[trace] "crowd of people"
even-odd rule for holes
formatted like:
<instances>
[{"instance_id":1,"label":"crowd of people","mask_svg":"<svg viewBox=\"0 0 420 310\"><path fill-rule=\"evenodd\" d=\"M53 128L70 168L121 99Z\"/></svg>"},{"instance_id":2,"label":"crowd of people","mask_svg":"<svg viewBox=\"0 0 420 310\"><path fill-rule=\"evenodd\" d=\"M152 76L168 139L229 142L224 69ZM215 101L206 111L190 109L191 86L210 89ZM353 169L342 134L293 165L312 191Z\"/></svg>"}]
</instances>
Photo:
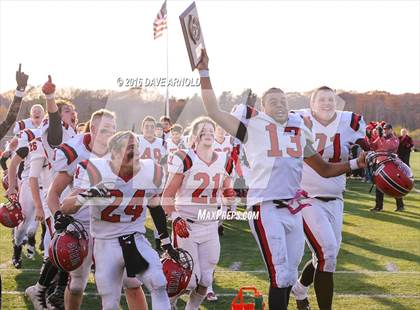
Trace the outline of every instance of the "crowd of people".
<instances>
[{"instance_id":1,"label":"crowd of people","mask_svg":"<svg viewBox=\"0 0 420 310\"><path fill-rule=\"evenodd\" d=\"M347 111L338 111L334 89L324 86L317 89L311 95L309 108L293 111L289 109L284 90L270 87L262 96L261 109L255 107L255 96L250 94L245 102L237 106L229 113L219 109L210 81L207 55L204 50L198 69L200 75L203 101L209 116L198 117L186 128L163 115L159 120L147 115L141 122L141 134L117 130L115 113L106 109L95 110L87 123L78 123L76 108L70 100L55 98L55 86L50 75L42 88L46 101L46 113L42 105L33 105L28 119L15 121L24 93L28 77L19 69L16 75L18 88L5 123L0 124L0 134L4 135L15 122L14 137L9 141L0 161L5 176L3 182L8 200L19 201L25 219L13 231L13 267L23 267L22 252L31 260L35 255L35 237L39 225L43 228L39 245L45 256L38 281L26 289L26 294L36 309L81 309L84 293L93 266L96 285L104 309L118 309L123 288L129 309L148 309L142 285L150 292L153 309L175 309L179 295L169 297L160 257L165 254L175 261L180 259L180 249L186 250L193 258L192 276L184 293L189 295L185 309L198 309L205 298L213 302L218 299L212 287L214 273L221 252L219 236L223 235L223 222L219 220L204 221L199 218L199 210L215 212L221 208L235 210L240 198L244 198L248 210L259 214L258 218L249 220L249 224L269 274L269 309L287 309L291 292L296 298L298 309L309 309L308 290L313 284L319 309L331 309L333 297L333 276L341 243L346 173L366 168L365 151L373 150L397 153L407 165L413 144L405 129L399 139L393 133L391 124L374 123L369 129L360 115ZM76 221L81 224L88 237L87 255L80 267L68 273L57 265L48 250L55 235L64 231ZM145 236L146 209L154 221L154 250ZM305 240L313 255L299 276L298 267L303 255ZM371 210L380 211L383 207L383 193L376 189L376 206ZM351 158L350 145L357 145L363 150ZM397 211L404 211L403 198L397 198ZM166 226L171 222L172 237Z\"/></svg>"}]
</instances>

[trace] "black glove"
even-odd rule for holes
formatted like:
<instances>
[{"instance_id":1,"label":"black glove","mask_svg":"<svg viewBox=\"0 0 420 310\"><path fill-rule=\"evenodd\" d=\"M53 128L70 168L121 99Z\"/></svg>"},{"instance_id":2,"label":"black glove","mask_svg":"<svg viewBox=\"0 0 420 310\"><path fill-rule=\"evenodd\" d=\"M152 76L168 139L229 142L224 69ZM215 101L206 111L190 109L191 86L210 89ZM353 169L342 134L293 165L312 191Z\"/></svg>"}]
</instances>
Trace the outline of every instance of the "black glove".
<instances>
[{"instance_id":1,"label":"black glove","mask_svg":"<svg viewBox=\"0 0 420 310\"><path fill-rule=\"evenodd\" d=\"M27 85L28 77L25 73L21 71L21 64L19 64L19 68L17 72L16 70L16 78L17 86L17 90L22 91L24 91Z\"/></svg>"},{"instance_id":2,"label":"black glove","mask_svg":"<svg viewBox=\"0 0 420 310\"><path fill-rule=\"evenodd\" d=\"M178 262L180 258L179 251L173 248L172 244L171 243L167 243L169 244L162 245L162 247L172 259Z\"/></svg>"},{"instance_id":3,"label":"black glove","mask_svg":"<svg viewBox=\"0 0 420 310\"><path fill-rule=\"evenodd\" d=\"M248 92L247 100L246 101L246 105L253 108L254 106L255 108L255 104L256 102L257 96L254 94L253 93L251 89L249 89Z\"/></svg>"},{"instance_id":4,"label":"black glove","mask_svg":"<svg viewBox=\"0 0 420 310\"><path fill-rule=\"evenodd\" d=\"M378 125L376 128L377 132L379 137L383 137L384 131L382 126Z\"/></svg>"},{"instance_id":5,"label":"black glove","mask_svg":"<svg viewBox=\"0 0 420 310\"><path fill-rule=\"evenodd\" d=\"M74 220L75 219L71 216L64 215L61 211L57 211L54 215L54 227L57 232L61 232L65 230L67 226L73 222Z\"/></svg>"}]
</instances>

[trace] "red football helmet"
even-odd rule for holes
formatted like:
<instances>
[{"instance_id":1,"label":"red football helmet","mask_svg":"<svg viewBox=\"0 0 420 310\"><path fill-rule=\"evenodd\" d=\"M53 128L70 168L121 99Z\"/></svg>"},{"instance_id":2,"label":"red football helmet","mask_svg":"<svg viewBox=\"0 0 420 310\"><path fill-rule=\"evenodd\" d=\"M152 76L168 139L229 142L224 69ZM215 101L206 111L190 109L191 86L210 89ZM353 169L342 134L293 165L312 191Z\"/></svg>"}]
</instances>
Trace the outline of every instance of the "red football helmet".
<instances>
[{"instance_id":1,"label":"red football helmet","mask_svg":"<svg viewBox=\"0 0 420 310\"><path fill-rule=\"evenodd\" d=\"M167 280L167 288L168 296L171 297L177 296L183 293L187 287L192 275L193 267L193 260L191 255L186 251L180 248L176 248L179 252L180 258L178 262L168 257L165 257L161 259L164 274Z\"/></svg>"},{"instance_id":2,"label":"red football helmet","mask_svg":"<svg viewBox=\"0 0 420 310\"><path fill-rule=\"evenodd\" d=\"M12 197L13 198L8 198L8 202L0 204L0 223L9 228L13 228L17 226L22 222L23 222L24 218L20 204L17 199L17 196L16 198Z\"/></svg>"},{"instance_id":3,"label":"red football helmet","mask_svg":"<svg viewBox=\"0 0 420 310\"><path fill-rule=\"evenodd\" d=\"M384 152L371 152L367 155L366 159L368 166L371 170L374 183L379 190L388 195L395 198L399 198L404 196L409 193L414 186L414 179L413 174L410 168L398 158L396 154Z\"/></svg>"},{"instance_id":4,"label":"red football helmet","mask_svg":"<svg viewBox=\"0 0 420 310\"><path fill-rule=\"evenodd\" d=\"M53 264L60 269L69 272L74 270L81 266L88 253L88 235L82 224L79 221L75 220L62 232L56 233L50 243L49 250L49 257Z\"/></svg>"}]
</instances>

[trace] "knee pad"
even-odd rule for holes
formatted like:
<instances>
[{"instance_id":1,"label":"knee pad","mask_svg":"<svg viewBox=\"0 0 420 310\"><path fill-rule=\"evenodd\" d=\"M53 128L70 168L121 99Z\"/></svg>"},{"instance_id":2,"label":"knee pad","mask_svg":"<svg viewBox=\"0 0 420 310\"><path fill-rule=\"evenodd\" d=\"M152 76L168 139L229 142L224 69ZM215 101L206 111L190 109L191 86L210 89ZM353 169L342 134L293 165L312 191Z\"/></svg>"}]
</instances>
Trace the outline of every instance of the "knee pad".
<instances>
[{"instance_id":1,"label":"knee pad","mask_svg":"<svg viewBox=\"0 0 420 310\"><path fill-rule=\"evenodd\" d=\"M161 273L157 273L150 277L148 282L150 283L149 285L151 286L151 290L159 291L160 290L165 290L166 293L166 288L167 282L166 278L163 273L162 271Z\"/></svg>"},{"instance_id":2,"label":"knee pad","mask_svg":"<svg viewBox=\"0 0 420 310\"><path fill-rule=\"evenodd\" d=\"M136 278L128 277L124 276L123 281L123 288L126 289L130 289L137 288L141 287L142 284L141 281Z\"/></svg>"},{"instance_id":3,"label":"knee pad","mask_svg":"<svg viewBox=\"0 0 420 310\"><path fill-rule=\"evenodd\" d=\"M70 275L68 285L68 289L71 294L82 294L84 291L86 287L88 279L83 277L79 275L74 275L70 273Z\"/></svg>"},{"instance_id":4,"label":"knee pad","mask_svg":"<svg viewBox=\"0 0 420 310\"><path fill-rule=\"evenodd\" d=\"M338 250L336 246L334 245L329 245L331 246L326 246L323 250L323 256L322 258L318 258L317 267L318 270L326 272L335 272L336 268Z\"/></svg>"},{"instance_id":5,"label":"knee pad","mask_svg":"<svg viewBox=\"0 0 420 310\"><path fill-rule=\"evenodd\" d=\"M209 270L205 271L202 271L201 273L201 277L199 282L199 286L200 285L204 287L208 287L212 285L213 279L213 270Z\"/></svg>"}]
</instances>

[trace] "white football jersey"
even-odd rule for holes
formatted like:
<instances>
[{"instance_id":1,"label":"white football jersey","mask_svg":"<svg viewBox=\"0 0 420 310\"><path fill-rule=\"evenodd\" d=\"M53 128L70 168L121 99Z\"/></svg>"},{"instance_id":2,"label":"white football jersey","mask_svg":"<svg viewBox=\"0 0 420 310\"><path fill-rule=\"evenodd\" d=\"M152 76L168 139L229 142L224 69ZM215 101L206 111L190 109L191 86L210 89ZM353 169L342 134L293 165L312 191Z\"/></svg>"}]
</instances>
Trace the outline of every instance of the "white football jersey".
<instances>
[{"instance_id":1,"label":"white football jersey","mask_svg":"<svg viewBox=\"0 0 420 310\"><path fill-rule=\"evenodd\" d=\"M312 123L312 131L315 140L314 147L325 161L334 162L344 162L349 160L350 150L350 143L354 143L359 139L363 139L365 135L365 130L366 126L362 117L354 113L347 111L337 111L337 118L326 126L323 125L314 118L309 109L296 111L301 115L310 119ZM311 197L333 197L342 198L346 183L346 174L340 176L329 178L322 177L306 164L304 164L304 168L301 185L304 190L306 190Z\"/></svg>"},{"instance_id":2,"label":"white football jersey","mask_svg":"<svg viewBox=\"0 0 420 310\"><path fill-rule=\"evenodd\" d=\"M162 167L156 164L150 159L140 160L141 167L139 172L130 178L125 180L114 173L111 168L109 159L93 159L80 162L75 173L74 188L87 189L99 183L103 183L111 192L111 198L101 198L93 199L86 204L90 209L91 224L90 225L91 233L94 238L107 239L116 238L123 235L131 234L137 232L145 234L146 211L149 199L161 194L161 186L163 173Z\"/></svg>"},{"instance_id":3,"label":"white football jersey","mask_svg":"<svg viewBox=\"0 0 420 310\"><path fill-rule=\"evenodd\" d=\"M80 134L70 139L65 143L63 143L55 149L54 157L52 166L55 173L62 172L67 172L70 176L74 176L77 166L81 161L86 160L90 160L95 159L100 157L94 153L92 151L89 146L91 139L90 133L83 133L85 134ZM83 207L73 217L85 223L89 221L89 211L87 207ZM110 154L108 153L101 158L110 159Z\"/></svg>"},{"instance_id":4,"label":"white football jersey","mask_svg":"<svg viewBox=\"0 0 420 310\"><path fill-rule=\"evenodd\" d=\"M14 127L13 129L13 133L16 134L25 129L34 129L39 128L39 126L35 126L30 118L28 118L16 122Z\"/></svg>"},{"instance_id":5,"label":"white football jersey","mask_svg":"<svg viewBox=\"0 0 420 310\"><path fill-rule=\"evenodd\" d=\"M232 137L228 135L226 135L225 134L224 139L220 144L215 138L213 146L214 151L219 152L223 152L227 154L229 154L232 152L233 146L233 142L234 142Z\"/></svg>"},{"instance_id":6,"label":"white football jersey","mask_svg":"<svg viewBox=\"0 0 420 310\"><path fill-rule=\"evenodd\" d=\"M221 199L223 190L223 183L225 178L232 173L233 165L232 159L224 153L213 152L212 161L208 163L201 159L193 149L181 150L169 155L168 164L168 173L183 174L184 178L181 186L178 190L175 199L175 208L182 217L188 219L197 220L199 210L216 210L222 203Z\"/></svg>"},{"instance_id":7,"label":"white football jersey","mask_svg":"<svg viewBox=\"0 0 420 310\"><path fill-rule=\"evenodd\" d=\"M263 112L258 111L248 106L241 104L236 107L232 114L241 121L246 128L247 132L247 140L243 143L248 162L250 166L248 200L250 206L260 202L278 199L291 199L300 188L300 184L302 175L304 154L305 147L313 142L313 137L310 130L305 124L303 118L297 114L293 113L289 113L287 122L284 124L279 124L272 118Z\"/></svg>"},{"instance_id":8,"label":"white football jersey","mask_svg":"<svg viewBox=\"0 0 420 310\"><path fill-rule=\"evenodd\" d=\"M49 125L49 121L47 117L46 119L44 119L41 126L42 134L42 141L44 145L44 148L50 161L52 161L53 156L54 154L54 150L49 144L47 140L48 131ZM75 131L71 126L67 125L62 122L63 129L62 144L77 135Z\"/></svg>"},{"instance_id":9,"label":"white football jersey","mask_svg":"<svg viewBox=\"0 0 420 310\"><path fill-rule=\"evenodd\" d=\"M53 177L53 172L52 167L48 159L42 142L40 137L39 137L30 142L30 151L29 155L30 165L32 165L32 162L40 158L44 161L42 171L40 176L38 180L40 187L42 187L44 191L47 191L52 181Z\"/></svg>"},{"instance_id":10,"label":"white football jersey","mask_svg":"<svg viewBox=\"0 0 420 310\"><path fill-rule=\"evenodd\" d=\"M29 176L30 164L31 148L36 148L36 141L40 142L41 131L38 129L26 129L18 133L17 138L18 136L18 143L17 150L21 148L28 148L29 153L28 154L24 160L24 168L21 175L21 179L23 180L28 178Z\"/></svg>"},{"instance_id":11,"label":"white football jersey","mask_svg":"<svg viewBox=\"0 0 420 310\"><path fill-rule=\"evenodd\" d=\"M182 149L183 144L181 139L178 144L175 144L172 139L171 137L170 139L169 139L165 141L166 147L167 152L170 153L174 153L180 149L180 146Z\"/></svg>"},{"instance_id":12,"label":"white football jersey","mask_svg":"<svg viewBox=\"0 0 420 310\"><path fill-rule=\"evenodd\" d=\"M138 135L139 149L141 159L152 159L154 162L159 164L161 159L167 154L165 143L161 138L155 138L151 141L145 139L143 135Z\"/></svg>"}]
</instances>

